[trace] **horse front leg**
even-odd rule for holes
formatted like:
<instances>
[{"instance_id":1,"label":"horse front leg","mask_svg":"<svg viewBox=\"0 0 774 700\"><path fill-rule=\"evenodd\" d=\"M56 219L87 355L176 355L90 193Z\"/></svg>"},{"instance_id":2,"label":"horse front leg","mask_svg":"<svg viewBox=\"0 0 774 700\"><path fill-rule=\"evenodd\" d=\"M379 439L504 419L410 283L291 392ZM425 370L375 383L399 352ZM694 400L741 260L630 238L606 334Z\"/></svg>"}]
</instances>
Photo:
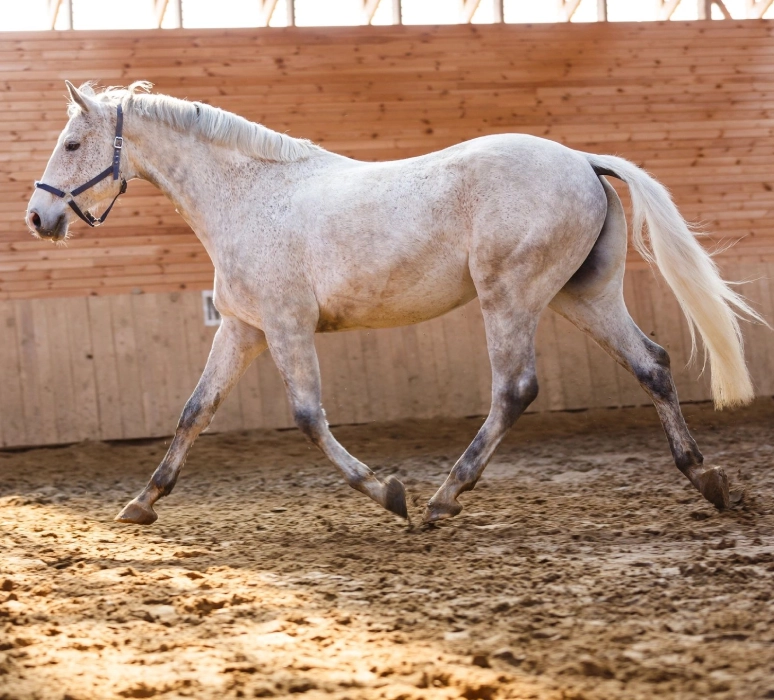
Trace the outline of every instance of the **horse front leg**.
<instances>
[{"instance_id":1,"label":"horse front leg","mask_svg":"<svg viewBox=\"0 0 774 700\"><path fill-rule=\"evenodd\" d=\"M153 507L154 503L171 492L188 453L196 438L210 423L217 409L250 364L267 346L263 332L231 317L224 317L215 337L204 371L193 393L187 402L180 417L174 437L166 454L143 491L123 508L115 520L124 523L151 525L158 517Z\"/></svg>"},{"instance_id":2,"label":"horse front leg","mask_svg":"<svg viewBox=\"0 0 774 700\"><path fill-rule=\"evenodd\" d=\"M537 396L538 388L535 366L534 338L538 317L538 313L528 313L508 308L494 309L488 308L487 299L483 296L482 304L488 347L492 369L492 400L489 415L471 443L454 466L445 481L428 503L423 514L423 523L431 523L455 516L463 509L457 499L462 493L473 489L483 472L496 448L519 417Z\"/></svg>"},{"instance_id":3,"label":"horse front leg","mask_svg":"<svg viewBox=\"0 0 774 700\"><path fill-rule=\"evenodd\" d=\"M407 520L408 516L404 486L397 478L390 476L383 482L378 479L371 469L351 455L331 434L321 402L321 386L319 365L314 343L314 324L306 324L303 328L290 322L289 326L266 329L270 352L283 378L296 425L329 459L338 469L351 487L365 494L389 511Z\"/></svg>"}]
</instances>

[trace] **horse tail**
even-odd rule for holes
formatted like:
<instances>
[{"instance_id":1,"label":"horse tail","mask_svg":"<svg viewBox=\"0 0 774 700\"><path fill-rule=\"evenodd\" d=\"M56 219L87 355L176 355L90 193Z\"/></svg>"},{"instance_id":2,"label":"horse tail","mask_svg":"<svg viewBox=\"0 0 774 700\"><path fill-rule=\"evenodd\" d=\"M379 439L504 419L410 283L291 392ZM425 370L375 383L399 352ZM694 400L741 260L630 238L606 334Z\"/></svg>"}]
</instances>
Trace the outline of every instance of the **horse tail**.
<instances>
[{"instance_id":1,"label":"horse tail","mask_svg":"<svg viewBox=\"0 0 774 700\"><path fill-rule=\"evenodd\" d=\"M716 264L696 239L696 235L679 213L667 189L644 171L628 161L618 157L584 154L598 175L611 175L626 182L630 190L633 211L632 236L634 247L651 264L655 263L675 295L688 321L692 343L691 361L696 355L696 328L702 338L705 350L705 362L708 354L711 368L711 389L716 409L747 403L754 398L754 391L744 357L743 340L738 321L742 318L768 324L754 309L721 278ZM647 223L648 236L643 235L643 223Z\"/></svg>"}]
</instances>

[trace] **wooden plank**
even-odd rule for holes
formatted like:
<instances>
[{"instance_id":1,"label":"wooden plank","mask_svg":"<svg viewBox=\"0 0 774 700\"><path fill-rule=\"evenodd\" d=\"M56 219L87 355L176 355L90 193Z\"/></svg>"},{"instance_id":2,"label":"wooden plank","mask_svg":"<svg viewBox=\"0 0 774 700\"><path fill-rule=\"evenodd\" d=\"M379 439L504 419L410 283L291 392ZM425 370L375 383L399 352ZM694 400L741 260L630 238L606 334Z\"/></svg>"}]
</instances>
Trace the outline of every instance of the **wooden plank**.
<instances>
[{"instance_id":1,"label":"wooden plank","mask_svg":"<svg viewBox=\"0 0 774 700\"><path fill-rule=\"evenodd\" d=\"M52 363L51 383L53 390L55 416L58 442L73 442L81 439L82 433L79 414L77 410L73 372L72 351L69 340L70 334L68 312L68 307L79 300L67 299L53 299L44 303L47 336L46 340Z\"/></svg>"},{"instance_id":2,"label":"wooden plank","mask_svg":"<svg viewBox=\"0 0 774 700\"><path fill-rule=\"evenodd\" d=\"M384 382L394 394L389 397L394 406L394 412L389 416L393 419L399 419L403 416L410 415L411 407L411 400L409 390L409 371L406 361L406 350L404 346L404 338L403 334L392 329L385 329L379 332L381 336L386 342L383 346L386 351L384 359L387 363L390 380ZM450 376L449 380L450 384L454 381ZM444 316L441 321L446 320Z\"/></svg>"},{"instance_id":3,"label":"wooden plank","mask_svg":"<svg viewBox=\"0 0 774 700\"><path fill-rule=\"evenodd\" d=\"M114 341L110 302L108 298L91 296L87 298L91 342L93 355L94 375L98 417L99 437L103 439L116 439L126 437L121 418L123 401L120 388L117 364L119 358L116 345Z\"/></svg>"},{"instance_id":4,"label":"wooden plank","mask_svg":"<svg viewBox=\"0 0 774 700\"><path fill-rule=\"evenodd\" d=\"M23 412L27 444L33 445L44 444L51 441L46 432L51 428L40 429L41 411L39 365L37 361L37 353L34 328L32 320L32 310L33 302L29 300L14 301L15 318L17 333L20 383L22 390L22 402L20 407ZM6 410L17 410L17 407L12 405Z\"/></svg>"},{"instance_id":5,"label":"wooden plank","mask_svg":"<svg viewBox=\"0 0 774 700\"><path fill-rule=\"evenodd\" d=\"M563 385L563 377L561 369L561 347L557 336L555 324L558 317L554 312L545 311L540 320L536 335L536 353L539 388L538 398L531 408L533 410L559 410L566 407Z\"/></svg>"},{"instance_id":6,"label":"wooden plank","mask_svg":"<svg viewBox=\"0 0 774 700\"><path fill-rule=\"evenodd\" d=\"M374 419L369 390L361 334L356 332L346 332L341 334L344 340L347 363L350 374L348 380L348 397L353 415L353 423L363 423Z\"/></svg>"},{"instance_id":7,"label":"wooden plank","mask_svg":"<svg viewBox=\"0 0 774 700\"><path fill-rule=\"evenodd\" d=\"M432 415L448 415L448 407L452 399L452 371L447 340L442 321L437 319L427 322L429 338L431 345L437 386L438 403L432 407Z\"/></svg>"},{"instance_id":8,"label":"wooden plank","mask_svg":"<svg viewBox=\"0 0 774 700\"><path fill-rule=\"evenodd\" d=\"M360 332L363 355L363 359L367 381L369 401L372 416L371 420L387 420L387 411L381 378L382 372L380 361L377 335L375 331L368 330Z\"/></svg>"},{"instance_id":9,"label":"wooden plank","mask_svg":"<svg viewBox=\"0 0 774 700\"><path fill-rule=\"evenodd\" d=\"M32 444L34 440L27 438L27 426L24 409L24 392L21 382L22 378L19 357L21 346L17 328L17 317L14 301L0 302L0 384L3 388L0 409L0 444L4 447Z\"/></svg>"},{"instance_id":10,"label":"wooden plank","mask_svg":"<svg viewBox=\"0 0 774 700\"><path fill-rule=\"evenodd\" d=\"M329 422L335 424L347 424L355 422L354 411L351 401L350 372L346 333L325 333L316 335L315 341L321 373L322 391L322 402Z\"/></svg>"},{"instance_id":11,"label":"wooden plank","mask_svg":"<svg viewBox=\"0 0 774 700\"><path fill-rule=\"evenodd\" d=\"M774 395L774 343L771 330L760 324L740 322L745 339L745 353L755 389L756 395ZM768 318L774 318L771 313L771 282L768 276L769 265L754 262L745 264L737 263L725 263L724 272L728 279L739 282L748 282L736 288L751 302L752 307Z\"/></svg>"},{"instance_id":12,"label":"wooden plank","mask_svg":"<svg viewBox=\"0 0 774 700\"><path fill-rule=\"evenodd\" d=\"M575 409L584 408L593 404L593 393L591 372L586 344L580 332L569 321L554 313L555 340L561 378L563 401L561 406L565 409Z\"/></svg>"},{"instance_id":13,"label":"wooden plank","mask_svg":"<svg viewBox=\"0 0 774 700\"><path fill-rule=\"evenodd\" d=\"M450 416L469 415L475 415L478 402L478 379L476 370L471 361L473 354L471 337L467 332L467 316L470 312L469 307L463 307L441 317L448 353L450 368L450 403L445 414Z\"/></svg>"},{"instance_id":14,"label":"wooden plank","mask_svg":"<svg viewBox=\"0 0 774 700\"><path fill-rule=\"evenodd\" d=\"M243 426L246 429L257 427L263 427L265 424L265 418L263 412L260 383L255 361L245 373L239 383L236 389L236 394L240 404L240 408L242 416Z\"/></svg>"},{"instance_id":15,"label":"wooden plank","mask_svg":"<svg viewBox=\"0 0 774 700\"><path fill-rule=\"evenodd\" d=\"M158 308L159 304L158 295L149 295L139 294L130 297L131 319L136 340L135 350L137 361L136 367L138 376L145 422L143 435L148 436L168 436L174 432L174 422L169 415L169 406L167 398L167 379L163 362L164 344L163 325L159 318Z\"/></svg>"},{"instance_id":16,"label":"wooden plank","mask_svg":"<svg viewBox=\"0 0 774 700\"><path fill-rule=\"evenodd\" d=\"M38 444L51 444L60 442L59 431L58 409L56 400L55 377L57 371L54 351L55 345L49 333L47 308L45 305L30 303L24 310L26 318L23 323L31 332L31 343L33 351L28 359L28 374L34 378L38 395L37 410L31 421L30 425L36 425L35 437ZM34 368L29 366L34 363Z\"/></svg>"},{"instance_id":17,"label":"wooden plank","mask_svg":"<svg viewBox=\"0 0 774 700\"><path fill-rule=\"evenodd\" d=\"M127 438L143 437L154 434L147 431L146 410L143 395L140 366L141 359L138 353L138 344L143 341L137 337L133 311L133 296L123 295L109 298L110 317L116 354L116 365L120 400L119 404L122 428L122 437ZM106 327L104 332L109 332Z\"/></svg>"},{"instance_id":18,"label":"wooden plank","mask_svg":"<svg viewBox=\"0 0 774 700\"><path fill-rule=\"evenodd\" d=\"M63 299L67 332L72 380L72 405L70 409L74 422L74 439L80 440L89 439L99 439L102 433L100 423L101 415L98 404L96 362L89 309L88 298ZM118 412L114 410L113 415L108 421L118 416Z\"/></svg>"},{"instance_id":19,"label":"wooden plank","mask_svg":"<svg viewBox=\"0 0 774 700\"><path fill-rule=\"evenodd\" d=\"M419 362L418 372L420 376L420 383L423 393L420 399L420 417L429 418L438 415L442 400L441 392L444 380L436 360L434 349L434 336L430 321L416 325L416 345ZM373 420L378 420L376 414Z\"/></svg>"},{"instance_id":20,"label":"wooden plank","mask_svg":"<svg viewBox=\"0 0 774 700\"><path fill-rule=\"evenodd\" d=\"M286 394L285 386L272 358L270 352L266 352L257 359L255 363L259 378L262 411L266 422L264 427L277 428L286 428L294 425Z\"/></svg>"},{"instance_id":21,"label":"wooden plank","mask_svg":"<svg viewBox=\"0 0 774 700\"><path fill-rule=\"evenodd\" d=\"M492 383L491 368L486 341L486 337L483 318L478 300L473 300L466 308L467 312L467 329L462 328L460 332L467 332L471 340L471 353L468 360L475 372L477 389L474 408L469 415L485 415L489 412L491 401L491 387Z\"/></svg>"},{"instance_id":22,"label":"wooden plank","mask_svg":"<svg viewBox=\"0 0 774 700\"><path fill-rule=\"evenodd\" d=\"M758 269L762 269L761 288L761 313L770 326L774 326L774 262L762 263ZM774 339L768 327L759 328L757 333L765 336L763 343L766 350L767 364L770 370L774 369ZM760 388L763 394L774 395L774 377L771 371L765 375L769 381ZM760 376L767 370L763 369L753 368L753 376Z\"/></svg>"},{"instance_id":23,"label":"wooden plank","mask_svg":"<svg viewBox=\"0 0 774 700\"><path fill-rule=\"evenodd\" d=\"M401 388L401 376L400 367L396 366L395 357L399 351L393 346L401 339L389 331L382 329L371 332L374 341L375 359L375 369L374 380L371 385L372 390L377 387L380 395L383 413L378 416L376 420L395 420L401 416L401 406L402 396L405 392L405 384ZM438 320L430 323L438 325Z\"/></svg>"},{"instance_id":24,"label":"wooden plank","mask_svg":"<svg viewBox=\"0 0 774 700\"><path fill-rule=\"evenodd\" d=\"M185 302L185 295L176 292L166 295L158 295L159 332L163 334L164 340L160 349L161 357L159 358L165 369L165 377L167 381L167 400L168 411L171 421L168 431L172 434L179 416L195 385L194 371L189 362L189 355L187 349L185 315L188 308Z\"/></svg>"}]
</instances>

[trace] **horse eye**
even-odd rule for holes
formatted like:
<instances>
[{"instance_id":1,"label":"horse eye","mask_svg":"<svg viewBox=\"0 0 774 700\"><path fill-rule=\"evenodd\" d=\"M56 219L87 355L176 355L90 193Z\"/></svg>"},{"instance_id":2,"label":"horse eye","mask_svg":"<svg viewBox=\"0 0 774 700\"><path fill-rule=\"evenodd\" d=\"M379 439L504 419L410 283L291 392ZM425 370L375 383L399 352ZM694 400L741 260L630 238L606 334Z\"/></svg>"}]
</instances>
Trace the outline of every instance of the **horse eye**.
<instances>
[{"instance_id":1,"label":"horse eye","mask_svg":"<svg viewBox=\"0 0 774 700\"><path fill-rule=\"evenodd\" d=\"M75 151L79 149L81 144L77 142L70 142L65 145L66 150L70 152Z\"/></svg>"}]
</instances>

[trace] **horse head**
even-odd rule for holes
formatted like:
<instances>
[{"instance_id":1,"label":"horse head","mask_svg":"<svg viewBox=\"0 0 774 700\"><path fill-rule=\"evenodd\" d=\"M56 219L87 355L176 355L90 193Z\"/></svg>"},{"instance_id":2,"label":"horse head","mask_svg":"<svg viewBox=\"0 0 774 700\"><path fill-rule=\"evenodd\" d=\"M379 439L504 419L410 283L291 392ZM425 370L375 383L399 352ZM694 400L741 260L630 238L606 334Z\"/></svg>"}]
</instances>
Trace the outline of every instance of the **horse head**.
<instances>
[{"instance_id":1,"label":"horse head","mask_svg":"<svg viewBox=\"0 0 774 700\"><path fill-rule=\"evenodd\" d=\"M36 188L28 204L26 222L33 235L43 239L61 241L66 239L73 212L91 226L100 225L106 216L95 218L89 211L104 201L115 198L125 190L126 182L119 175L123 142L120 134L122 126L122 113L120 107L98 100L89 83L78 89L66 80L70 98L68 110L69 120L59 137L40 182L36 182Z\"/></svg>"}]
</instances>

